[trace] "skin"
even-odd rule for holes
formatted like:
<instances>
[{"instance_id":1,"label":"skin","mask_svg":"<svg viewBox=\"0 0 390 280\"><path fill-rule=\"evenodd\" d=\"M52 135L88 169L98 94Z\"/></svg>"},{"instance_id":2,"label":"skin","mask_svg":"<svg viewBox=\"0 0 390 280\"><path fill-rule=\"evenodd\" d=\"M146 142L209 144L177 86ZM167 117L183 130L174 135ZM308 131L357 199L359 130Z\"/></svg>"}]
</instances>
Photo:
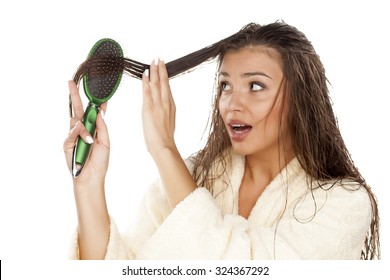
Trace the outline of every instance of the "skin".
<instances>
[{"instance_id":1,"label":"skin","mask_svg":"<svg viewBox=\"0 0 390 280\"><path fill-rule=\"evenodd\" d=\"M220 82L224 81L229 84L230 90L224 91L219 105L222 117L228 129L231 118L242 121L252 126L250 133L241 141L232 141L233 151L246 156L245 173L240 190L239 214L247 218L255 202L265 187L280 170L277 140L277 122L280 105L279 99L276 99L276 105L272 107L282 82L282 74L278 60L259 49L245 49L240 51L226 54L220 68ZM143 90L142 116L145 144L157 167L167 195L168 201L173 208L198 187L197 186L186 166L176 146L174 138L176 108L170 89L168 76L164 62L157 59L152 62L150 71L145 71L142 78ZM109 161L110 143L107 128L103 117L108 105L103 103L96 122L97 133L91 154L81 174L73 182L78 221L78 229L79 255L80 259L104 259L109 238L110 222L106 203L104 183ZM68 167L71 172L71 162L73 149L79 136L85 140L90 135L80 121L84 113L78 89L75 83L70 80L69 85L75 115L70 122L71 129L64 143L64 151ZM262 94L251 92L250 82L254 81L261 82L268 87ZM260 75L242 76L242 73L261 72L267 74L270 78ZM283 158L282 164L288 163L289 158Z\"/></svg>"},{"instance_id":2,"label":"skin","mask_svg":"<svg viewBox=\"0 0 390 280\"><path fill-rule=\"evenodd\" d=\"M239 192L239 214L247 219L258 198L269 183L294 156L291 146L291 142L288 135L284 141L284 148L279 140L279 127L280 111L282 107L283 79L283 73L278 53L271 49L261 46L244 48L237 51L230 51L224 57L219 70L219 84L222 90L219 106L220 113L230 137L234 152L246 157L244 177ZM232 128L232 124L244 124L252 126L250 130L243 139L239 138ZM285 116L286 108L284 108L281 124L283 131L287 131Z\"/></svg>"}]
</instances>

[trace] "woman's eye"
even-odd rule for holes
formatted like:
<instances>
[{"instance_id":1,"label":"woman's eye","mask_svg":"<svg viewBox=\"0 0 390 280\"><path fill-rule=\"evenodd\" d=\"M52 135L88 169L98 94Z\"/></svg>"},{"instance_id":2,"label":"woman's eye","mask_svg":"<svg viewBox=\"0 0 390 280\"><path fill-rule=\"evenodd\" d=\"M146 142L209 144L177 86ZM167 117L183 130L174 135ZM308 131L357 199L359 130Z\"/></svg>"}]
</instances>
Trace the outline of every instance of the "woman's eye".
<instances>
[{"instance_id":1,"label":"woman's eye","mask_svg":"<svg viewBox=\"0 0 390 280\"><path fill-rule=\"evenodd\" d=\"M258 83L252 83L251 86L251 90L254 91L259 91L263 89L264 87L264 86Z\"/></svg>"},{"instance_id":2,"label":"woman's eye","mask_svg":"<svg viewBox=\"0 0 390 280\"><path fill-rule=\"evenodd\" d=\"M231 89L230 85L226 82L221 82L220 85L221 90L223 91L227 91Z\"/></svg>"}]
</instances>

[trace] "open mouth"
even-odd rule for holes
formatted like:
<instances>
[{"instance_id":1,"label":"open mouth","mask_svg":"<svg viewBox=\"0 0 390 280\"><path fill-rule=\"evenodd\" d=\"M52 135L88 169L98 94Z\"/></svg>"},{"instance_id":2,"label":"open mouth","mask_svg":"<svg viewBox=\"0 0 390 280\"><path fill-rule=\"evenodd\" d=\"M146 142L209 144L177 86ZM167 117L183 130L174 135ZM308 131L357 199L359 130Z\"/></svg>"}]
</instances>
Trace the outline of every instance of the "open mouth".
<instances>
[{"instance_id":1,"label":"open mouth","mask_svg":"<svg viewBox=\"0 0 390 280\"><path fill-rule=\"evenodd\" d=\"M247 125L243 124L232 124L230 125L232 129L232 131L236 134L244 134L250 131L252 127L252 126Z\"/></svg>"}]
</instances>

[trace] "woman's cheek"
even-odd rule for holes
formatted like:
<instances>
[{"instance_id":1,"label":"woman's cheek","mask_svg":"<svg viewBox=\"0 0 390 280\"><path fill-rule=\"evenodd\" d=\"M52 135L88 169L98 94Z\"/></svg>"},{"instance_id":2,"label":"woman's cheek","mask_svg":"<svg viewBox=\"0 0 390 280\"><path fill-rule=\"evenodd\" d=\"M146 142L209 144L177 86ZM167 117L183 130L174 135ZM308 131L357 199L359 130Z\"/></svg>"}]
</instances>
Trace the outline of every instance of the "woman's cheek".
<instances>
[{"instance_id":1,"label":"woman's cheek","mask_svg":"<svg viewBox=\"0 0 390 280\"><path fill-rule=\"evenodd\" d=\"M223 120L226 114L227 107L226 106L227 102L226 98L225 98L221 96L219 102L219 110L220 114L223 118Z\"/></svg>"}]
</instances>

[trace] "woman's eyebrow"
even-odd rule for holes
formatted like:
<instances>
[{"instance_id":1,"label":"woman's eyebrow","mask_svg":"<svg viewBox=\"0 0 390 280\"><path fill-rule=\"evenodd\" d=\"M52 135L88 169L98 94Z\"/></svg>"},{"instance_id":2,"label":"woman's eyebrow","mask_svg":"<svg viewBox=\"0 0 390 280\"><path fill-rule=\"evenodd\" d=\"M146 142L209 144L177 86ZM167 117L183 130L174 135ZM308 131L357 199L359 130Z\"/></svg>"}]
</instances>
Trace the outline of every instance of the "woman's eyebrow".
<instances>
[{"instance_id":1,"label":"woman's eyebrow","mask_svg":"<svg viewBox=\"0 0 390 280\"><path fill-rule=\"evenodd\" d=\"M220 71L222 72L219 72L218 76L222 76L229 77L231 76L226 72Z\"/></svg>"},{"instance_id":2,"label":"woman's eyebrow","mask_svg":"<svg viewBox=\"0 0 390 280\"><path fill-rule=\"evenodd\" d=\"M263 72L246 72L248 73L243 73L241 76L245 77L256 76L258 75L268 77L266 78L272 79L271 77Z\"/></svg>"},{"instance_id":3,"label":"woman's eyebrow","mask_svg":"<svg viewBox=\"0 0 390 280\"><path fill-rule=\"evenodd\" d=\"M247 77L256 76L258 75L266 77L270 79L272 79L271 77L263 72L249 72L241 74L242 77ZM229 73L222 71L220 73L219 71L219 76L221 76L230 77Z\"/></svg>"}]
</instances>

